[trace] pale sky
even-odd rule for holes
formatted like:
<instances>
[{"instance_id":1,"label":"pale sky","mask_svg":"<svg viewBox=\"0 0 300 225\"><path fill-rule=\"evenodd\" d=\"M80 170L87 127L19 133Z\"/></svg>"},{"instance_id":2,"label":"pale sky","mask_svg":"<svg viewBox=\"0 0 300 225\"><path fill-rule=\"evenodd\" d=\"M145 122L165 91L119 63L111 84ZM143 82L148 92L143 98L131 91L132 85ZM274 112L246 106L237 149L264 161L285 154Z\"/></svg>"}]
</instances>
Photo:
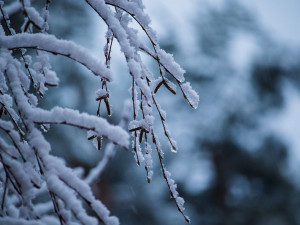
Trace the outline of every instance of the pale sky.
<instances>
[{"instance_id":1,"label":"pale sky","mask_svg":"<svg viewBox=\"0 0 300 225\"><path fill-rule=\"evenodd\" d=\"M257 15L257 19L261 22L264 28L268 31L274 34L273 36L275 40L279 40L300 46L300 0L238 0ZM216 7L222 7L223 0L190 0L186 1L178 0L145 0L146 9L151 16L153 28L158 32L159 36L163 36L166 31L165 27L172 26L176 26L176 29L184 34L189 30L190 22L198 11L205 7L205 5L210 5Z\"/></svg>"},{"instance_id":2,"label":"pale sky","mask_svg":"<svg viewBox=\"0 0 300 225\"><path fill-rule=\"evenodd\" d=\"M291 44L295 44L300 47L300 1L298 0L250 0L252 1L246 0L239 0L246 6L256 13L259 19L267 30L274 33L274 38L278 40L282 40Z\"/></svg>"}]
</instances>

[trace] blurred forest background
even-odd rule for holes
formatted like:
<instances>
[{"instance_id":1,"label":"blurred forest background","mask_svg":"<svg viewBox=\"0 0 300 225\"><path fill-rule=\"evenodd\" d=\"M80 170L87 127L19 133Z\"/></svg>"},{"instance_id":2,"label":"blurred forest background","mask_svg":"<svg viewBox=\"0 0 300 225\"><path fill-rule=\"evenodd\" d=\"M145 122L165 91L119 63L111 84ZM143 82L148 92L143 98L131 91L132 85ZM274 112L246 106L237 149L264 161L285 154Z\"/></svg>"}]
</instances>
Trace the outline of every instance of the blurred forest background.
<instances>
[{"instance_id":1,"label":"blurred forest background","mask_svg":"<svg viewBox=\"0 0 300 225\"><path fill-rule=\"evenodd\" d=\"M248 225L287 225L300 224L300 65L300 51L299 27L293 27L287 19L292 16L295 10L300 10L300 4L292 0L284 1L291 6L282 9L279 1L261 1L253 1L253 5L244 3L246 1L219 0L163 1L145 0L146 10L151 17L162 48L173 54L176 60L187 72L186 78L200 95L200 104L197 110L190 109L180 94L174 96L162 89L157 94L160 103L167 112L167 122L180 151L175 155L166 151L166 164L178 186L179 192L186 201L186 212L191 218L192 224L231 225L239 224ZM110 162L103 175L93 185L94 192L120 220L122 224L166 225L186 224L171 198L158 164L154 164L154 176L151 184L147 184L143 166L137 167L132 152L116 149L117 154ZM53 1L50 6L50 32L60 38L72 40L88 48L103 59L105 26L93 11L86 6L84 1ZM97 106L94 94L100 82L83 68L67 59L58 56L52 58L52 64L60 79L59 88L51 88L41 104L50 109L55 105L65 106L96 114ZM98 163L104 151L97 152L87 138L85 132L68 127L53 127L46 136L52 145L53 153L63 157L70 167L84 167L86 173ZM124 100L129 97L130 78L122 56L119 52L119 46L113 45L111 65L116 81L110 84L113 117L107 118L115 124L119 122ZM153 65L153 74L159 74L156 63L145 56L145 60ZM13 23L20 23L17 18L11 17ZM265 6L269 2L265 11L257 8ZM42 1L36 1L35 5L43 5ZM269 18L268 24L264 23L263 18ZM166 150L168 144L162 139ZM138 28L137 23L131 25ZM278 27L279 31L271 30ZM276 10L282 12L276 15Z\"/></svg>"}]
</instances>

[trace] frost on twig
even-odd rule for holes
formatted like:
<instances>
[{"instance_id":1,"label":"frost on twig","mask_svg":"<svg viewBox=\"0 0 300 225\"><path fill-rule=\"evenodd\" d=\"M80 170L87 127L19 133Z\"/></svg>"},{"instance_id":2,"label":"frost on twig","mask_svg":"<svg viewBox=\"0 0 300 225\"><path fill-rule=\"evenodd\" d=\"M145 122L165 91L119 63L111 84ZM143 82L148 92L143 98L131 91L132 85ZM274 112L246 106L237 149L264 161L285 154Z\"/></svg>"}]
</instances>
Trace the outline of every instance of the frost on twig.
<instances>
[{"instance_id":1,"label":"frost on twig","mask_svg":"<svg viewBox=\"0 0 300 225\"><path fill-rule=\"evenodd\" d=\"M102 172L114 153L114 145L118 145L126 149L129 147L131 132L133 153L139 166L144 162L147 180L150 184L153 173L152 147L158 153L162 173L176 206L188 223L189 219L184 213L183 201L176 189L177 186L163 163L163 151L154 128L156 111L162 127L165 138L172 152L179 150L167 126L166 113L160 106L156 96L162 86L176 96L178 87L186 100L193 108L197 108L199 97L188 82L184 83L185 79L184 70L174 61L173 56L160 49L155 32L150 26L151 20L144 10L144 6L141 0L84 0L97 13L107 26L106 41L104 48L104 63L84 48L71 41L58 39L53 35L48 34L49 28L48 20L51 0L46 0L41 13L29 0L15 1L7 6L0 0L0 130L6 137L0 137L0 176L1 188L0 223L9 224L97 224L115 225L120 223L100 201L96 200L89 186ZM38 97L43 97L47 89L58 85L59 80L49 61L49 53L64 56L82 65L99 78L99 86L95 97L98 107L95 115L91 115L74 110L57 106L48 111L40 108ZM43 135L42 130L47 132L52 124L67 125L87 130L88 137L99 151L102 146L102 139L106 138L111 142L98 154L103 154L103 158L85 179L80 179L76 171L67 167L61 159L51 155L51 147ZM120 124L116 126L108 122L102 115L104 103L108 117L112 114L110 96L114 94L109 89L109 82L114 81L110 69L110 63L112 59L112 46L115 42L119 44L121 51L125 58L132 83L130 89L132 115L130 116L127 110ZM156 61L158 68L157 73L152 73L140 55L145 53ZM140 32L130 26L131 22L137 23L150 42L152 49L147 48L139 38ZM23 15L24 21L22 27L12 27L9 16L16 13Z\"/></svg>"}]
</instances>

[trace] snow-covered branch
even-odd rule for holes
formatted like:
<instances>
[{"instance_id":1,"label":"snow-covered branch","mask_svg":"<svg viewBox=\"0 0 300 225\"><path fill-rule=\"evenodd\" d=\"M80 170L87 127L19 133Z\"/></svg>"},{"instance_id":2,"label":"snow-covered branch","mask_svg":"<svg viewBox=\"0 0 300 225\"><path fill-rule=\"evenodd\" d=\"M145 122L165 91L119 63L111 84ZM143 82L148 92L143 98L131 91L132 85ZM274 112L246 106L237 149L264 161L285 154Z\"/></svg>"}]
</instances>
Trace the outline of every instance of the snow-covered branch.
<instances>
[{"instance_id":1,"label":"snow-covered branch","mask_svg":"<svg viewBox=\"0 0 300 225\"><path fill-rule=\"evenodd\" d=\"M71 41L61 40L50 34L48 21L51 1L46 0L42 12L31 4L33 1L23 0L11 2L7 7L0 1L0 64L0 131L4 137L0 136L0 166L1 198L0 223L11 224L87 224L95 225L100 222L107 225L118 225L120 220L110 214L110 212L102 202L96 199L89 185L100 175L115 152L114 146L118 145L127 149L130 144L128 131L132 133L132 147L138 166L144 161L148 184L153 175L152 145L158 154L163 176L178 209L188 223L190 220L184 213L183 201L176 189L176 185L163 163L163 150L160 145L158 135L154 130L156 115L158 114L165 138L174 153L178 150L176 143L167 127L166 113L161 107L155 95L163 85L175 96L178 86L184 97L193 108L197 107L199 98L189 82L185 82L184 71L174 60L173 56L160 49L154 29L150 27L151 20L144 10L144 6L141 0L84 0L88 5L97 13L107 26L106 39L104 46L105 63L85 48ZM57 87L59 79L52 69L48 53L65 56L83 65L95 75L99 77L99 88L96 92L97 110L96 115L81 113L77 110L57 106L48 111L41 108L38 97L46 97L45 93L48 87ZM41 131L48 131L53 124L64 124L87 130L88 140L92 140L98 150L101 149L103 136L109 140L104 152L102 159L86 178L80 178L74 170L66 166L64 161L51 154L51 146ZM109 82L113 80L110 68L112 46L115 42L119 44L128 68L128 74L132 80L130 89L131 99L127 104L123 118L118 126L112 124L102 117L100 106L104 101L109 117L112 113L110 98L113 94L109 88ZM154 59L159 67L157 73L152 73L150 68L142 61L141 52L145 53ZM154 48L150 51L139 38L140 32L129 25L133 21L138 24ZM25 19L23 25L18 27L12 25L10 16L18 13ZM127 108L132 108L131 114Z\"/></svg>"},{"instance_id":2,"label":"snow-covered branch","mask_svg":"<svg viewBox=\"0 0 300 225\"><path fill-rule=\"evenodd\" d=\"M95 132L97 135L102 136L107 138L114 143L120 145L125 148L128 148L129 142L129 134L120 127L109 124L106 119L100 118L96 116L89 115L85 113L80 113L77 111L71 109L56 107L49 111L38 109L40 110L33 109L35 110L30 111L29 115L31 120L35 123L40 124L64 124Z\"/></svg>"},{"instance_id":3,"label":"snow-covered branch","mask_svg":"<svg viewBox=\"0 0 300 225\"><path fill-rule=\"evenodd\" d=\"M109 81L112 79L111 73L98 58L89 53L89 51L71 41L61 40L57 39L55 36L47 34L31 34L23 33L10 36L4 36L0 37L0 43L1 47L11 50L23 48L30 48L44 51L49 52L56 55L62 55L74 60L83 65L90 70L96 75L100 77Z\"/></svg>"},{"instance_id":4,"label":"snow-covered branch","mask_svg":"<svg viewBox=\"0 0 300 225\"><path fill-rule=\"evenodd\" d=\"M12 3L4 8L9 17L15 14L16 14L22 10L22 3L18 1L16 1ZM2 13L0 16L0 22L3 18ZM37 0L31 0L31 3L33 3Z\"/></svg>"}]
</instances>

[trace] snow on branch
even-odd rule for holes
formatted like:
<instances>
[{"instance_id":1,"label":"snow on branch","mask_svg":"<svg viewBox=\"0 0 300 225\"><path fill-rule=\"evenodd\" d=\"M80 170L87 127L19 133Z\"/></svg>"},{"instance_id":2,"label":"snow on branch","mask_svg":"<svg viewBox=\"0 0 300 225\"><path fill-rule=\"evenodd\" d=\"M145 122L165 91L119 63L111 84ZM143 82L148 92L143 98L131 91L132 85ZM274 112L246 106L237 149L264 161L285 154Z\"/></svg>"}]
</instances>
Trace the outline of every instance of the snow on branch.
<instances>
[{"instance_id":1,"label":"snow on branch","mask_svg":"<svg viewBox=\"0 0 300 225\"><path fill-rule=\"evenodd\" d=\"M99 178L107 165L109 161L115 154L115 146L113 143L109 143L105 148L103 157L99 162L96 167L93 168L89 173L85 179L85 181L89 184L93 183L95 180ZM124 109L122 119L119 124L120 127L124 129L128 122L129 118L129 110L130 104L129 100L124 102Z\"/></svg>"},{"instance_id":2,"label":"snow on branch","mask_svg":"<svg viewBox=\"0 0 300 225\"><path fill-rule=\"evenodd\" d=\"M61 40L57 39L54 35L44 34L28 34L23 33L10 36L4 36L0 37L0 46L7 49L11 50L23 48L31 48L48 52L52 53L56 55L62 55L72 59L78 62L83 65L90 70L96 75L109 81L111 81L112 77L111 73L104 65L100 60L88 52L87 50L71 41Z\"/></svg>"},{"instance_id":3,"label":"snow on branch","mask_svg":"<svg viewBox=\"0 0 300 225\"><path fill-rule=\"evenodd\" d=\"M145 167L147 174L147 180L150 184L151 177L153 173L151 168L152 164L151 148L148 142L148 135L157 136L154 132L154 118L152 110L154 107L158 113L163 128L164 134L172 151L177 152L177 144L171 137L171 133L167 128L165 111L161 108L154 95L163 84L172 94L176 94L176 85L165 76L165 72L169 73L178 85L184 97L193 108L197 108L199 98L197 94L188 83L183 83L185 79L184 75L185 71L174 61L173 56L160 49L155 34L150 26L150 20L143 10L144 8L140 1L133 1L129 2L124 0L117 1L111 0L85 0L98 14L104 21L110 29L113 35L117 40L125 57L129 71L129 73L132 77L132 83L131 92L133 112L133 120L129 125L129 131L132 132L133 140L132 145L138 166L145 159ZM160 78L156 79L141 60L140 51L145 52L157 61ZM138 37L138 31L128 25L132 17L138 24L151 42L154 53L147 49ZM171 191L170 181L166 177L164 168L161 161L163 173L171 193L179 210L189 223L188 217L183 212L183 201L179 201L178 192ZM158 143L158 139L152 138L153 144ZM143 141L145 148L143 154L141 144ZM162 149L159 149L160 156L164 155ZM151 118L151 122L149 123L147 118ZM111 10L115 8L115 13ZM111 8L105 6L113 6Z\"/></svg>"},{"instance_id":4,"label":"snow on branch","mask_svg":"<svg viewBox=\"0 0 300 225\"><path fill-rule=\"evenodd\" d=\"M34 7L31 0L12 1L7 6L0 0L0 131L4 137L0 136L0 191L1 195L0 214L0 224L57 224L61 225L72 224L96 225L100 222L106 225L119 225L118 217L110 216L110 212L102 202L96 199L89 185L100 175L115 152L114 146L119 145L127 149L129 145L129 132L131 132L133 153L138 165L144 162L148 183L150 183L153 173L152 145L157 152L162 173L176 206L187 222L191 222L184 212L184 201L177 191L177 186L163 163L163 151L158 137L163 136L173 152L178 150L176 142L172 137L166 122L167 114L160 106L156 95L163 86L176 96L178 86L184 97L194 109L198 106L199 96L192 88L189 82L185 82L185 72L174 60L173 56L160 48L155 32L151 27L150 17L146 14L141 0L84 0L97 13L107 26L104 48L105 64L86 49L71 41L57 39L54 35L50 35L48 22L51 0L46 0L41 14L39 7ZM39 97L44 97L48 87L56 87L59 80L52 68L48 53L65 56L83 65L99 78L99 87L95 94L98 108L95 116L75 110L56 106L49 111L42 109L39 103ZM98 150L101 149L103 136L111 142L105 148L102 159L86 178L80 177L75 170L68 167L62 159L51 155L51 146L41 131L48 131L51 124L64 124L87 130L88 140L92 140ZM109 90L109 82L113 79L110 68L112 45L118 43L127 63L128 73L132 80L130 91L131 102L126 104L125 113L119 125L115 126L102 117L100 111L101 102L105 103L108 116L112 114L109 98L115 94ZM141 53L146 53L157 62L158 70L154 73L142 60ZM17 14L24 19L23 26L17 27L9 20L12 14ZM139 38L140 31L145 34L153 49L149 50ZM159 135L154 129L157 115L162 127L163 135ZM138 23L140 30L134 29L130 22ZM31 48L35 51L26 51ZM130 113L128 107L132 108Z\"/></svg>"},{"instance_id":5,"label":"snow on branch","mask_svg":"<svg viewBox=\"0 0 300 225\"><path fill-rule=\"evenodd\" d=\"M64 124L95 132L97 135L106 137L114 143L120 145L125 148L127 148L129 144L129 137L128 133L121 128L120 127L109 124L106 119L95 116L89 115L85 113L80 113L74 110L66 108L55 107L50 111L39 109L33 109L29 114L31 119L34 123L41 124Z\"/></svg>"},{"instance_id":6,"label":"snow on branch","mask_svg":"<svg viewBox=\"0 0 300 225\"><path fill-rule=\"evenodd\" d=\"M9 5L5 7L5 10L9 17L10 16L11 16L21 11L22 7L22 3L18 1L16 1L14 2ZM0 15L0 21L4 18L2 17L4 16ZM31 3L35 2L37 0L31 0Z\"/></svg>"},{"instance_id":7,"label":"snow on branch","mask_svg":"<svg viewBox=\"0 0 300 225\"><path fill-rule=\"evenodd\" d=\"M196 91L193 90L190 84L186 83L181 83L183 80L180 81L179 78L184 79L183 75L184 71L182 70L178 64L174 63L172 63L173 59L171 55L165 55L165 53L160 54L167 57L163 57L163 63L162 61L158 56L158 55L154 53L149 49L143 45L142 44L139 48L158 62L158 64L164 68L166 72L170 74L177 82L182 92L184 97L188 102L192 108L196 109L198 106L199 101L199 97ZM182 71L178 74L176 75L172 72L176 71L176 68L180 68L179 71ZM159 87L158 87L156 91L155 92L157 91Z\"/></svg>"},{"instance_id":8,"label":"snow on branch","mask_svg":"<svg viewBox=\"0 0 300 225\"><path fill-rule=\"evenodd\" d=\"M126 59L130 75L133 77L143 93L149 101L151 98L151 91L146 82L142 77L142 69L137 57L135 48L130 44L127 32L122 26L119 20L115 16L111 9L107 6L103 0L98 1L94 0L85 0L98 14L104 21L111 30L114 36L117 40Z\"/></svg>"},{"instance_id":9,"label":"snow on branch","mask_svg":"<svg viewBox=\"0 0 300 225\"><path fill-rule=\"evenodd\" d=\"M44 222L42 221L32 220L28 220L17 218L7 217L3 217L1 218L0 216L0 224L11 225L21 224L24 225L44 225L49 224Z\"/></svg>"}]
</instances>

